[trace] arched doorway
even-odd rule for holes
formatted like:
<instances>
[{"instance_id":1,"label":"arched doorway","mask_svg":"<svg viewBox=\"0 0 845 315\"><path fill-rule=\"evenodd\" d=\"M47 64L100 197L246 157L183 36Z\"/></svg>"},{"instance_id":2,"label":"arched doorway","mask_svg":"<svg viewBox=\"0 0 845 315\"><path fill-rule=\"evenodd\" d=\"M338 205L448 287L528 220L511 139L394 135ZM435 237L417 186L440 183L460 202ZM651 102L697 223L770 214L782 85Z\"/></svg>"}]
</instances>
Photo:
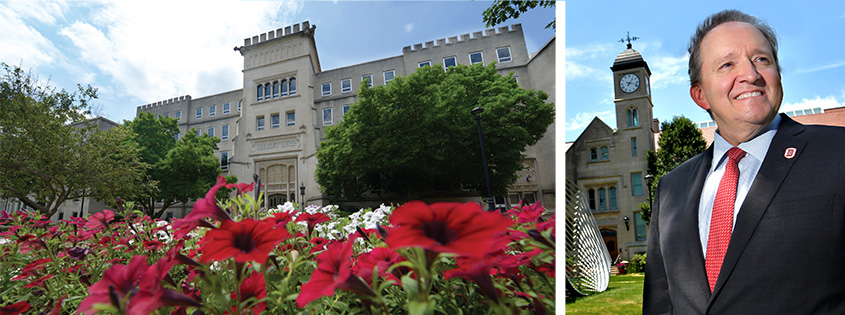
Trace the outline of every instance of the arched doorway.
<instances>
[{"instance_id":1,"label":"arched doorway","mask_svg":"<svg viewBox=\"0 0 845 315\"><path fill-rule=\"evenodd\" d=\"M611 229L607 228L601 228L600 231L607 248L611 258L614 262L618 255L617 240L617 234L616 230Z\"/></svg>"},{"instance_id":2,"label":"arched doorway","mask_svg":"<svg viewBox=\"0 0 845 315\"><path fill-rule=\"evenodd\" d=\"M265 191L266 201L267 208L274 208L288 201L292 202L296 202L296 170L293 161L281 161L281 163L277 162L268 163L267 167L259 167L259 175L261 176Z\"/></svg>"}]
</instances>

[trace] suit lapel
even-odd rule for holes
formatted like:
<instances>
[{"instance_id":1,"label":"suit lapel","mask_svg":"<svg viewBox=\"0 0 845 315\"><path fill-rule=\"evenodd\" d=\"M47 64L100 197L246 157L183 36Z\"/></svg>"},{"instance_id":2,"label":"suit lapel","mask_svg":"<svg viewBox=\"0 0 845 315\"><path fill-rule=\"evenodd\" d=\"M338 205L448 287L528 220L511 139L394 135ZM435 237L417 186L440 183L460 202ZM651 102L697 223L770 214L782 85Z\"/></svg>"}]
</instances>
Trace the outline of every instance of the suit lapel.
<instances>
[{"instance_id":1,"label":"suit lapel","mask_svg":"<svg viewBox=\"0 0 845 315\"><path fill-rule=\"evenodd\" d=\"M703 188L704 183L709 171L713 157L713 146L711 145L703 154L698 162L699 164L694 169L696 172L687 193L686 198L687 202L683 209L689 209L688 211L684 211L685 215L682 219L682 224L686 230L683 247L692 254L687 265L692 272L690 285L694 288L696 296L705 296L709 298L710 294L709 285L707 280L704 257L701 245L701 239L699 235L699 202Z\"/></svg>"},{"instance_id":2,"label":"suit lapel","mask_svg":"<svg viewBox=\"0 0 845 315\"><path fill-rule=\"evenodd\" d=\"M774 137L764 160L740 210L713 294L713 296L717 296L721 289L730 278L732 272L774 196L781 186L792 165L798 159L807 141L795 136L804 130L803 125L796 123L785 115L782 115L782 120L777 132ZM788 147L797 149L797 155L793 158L786 158L784 154ZM710 299L711 306L715 299Z\"/></svg>"}]
</instances>

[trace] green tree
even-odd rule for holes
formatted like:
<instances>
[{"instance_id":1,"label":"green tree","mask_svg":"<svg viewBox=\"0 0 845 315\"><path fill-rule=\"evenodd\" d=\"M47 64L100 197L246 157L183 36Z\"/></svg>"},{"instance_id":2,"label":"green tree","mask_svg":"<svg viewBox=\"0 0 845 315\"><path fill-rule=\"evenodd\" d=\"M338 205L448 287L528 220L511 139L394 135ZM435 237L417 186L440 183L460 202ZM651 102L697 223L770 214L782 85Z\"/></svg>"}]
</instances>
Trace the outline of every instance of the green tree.
<instances>
[{"instance_id":1,"label":"green tree","mask_svg":"<svg viewBox=\"0 0 845 315\"><path fill-rule=\"evenodd\" d=\"M523 13L538 6L545 8L555 6L555 0L529 1L521 1L495 0L491 6L483 12L483 20L488 28L502 23L511 18L516 19ZM556 19L547 24L546 28L556 28Z\"/></svg>"},{"instance_id":2,"label":"green tree","mask_svg":"<svg viewBox=\"0 0 845 315\"><path fill-rule=\"evenodd\" d=\"M218 138L207 135L198 136L196 130L192 129L177 141L175 136L179 131L176 118L157 116L151 113L141 112L134 120L125 122L123 127L132 131L135 135L130 141L140 152L142 160L153 166L145 173L151 185L143 189L139 189L131 198L144 213L154 218L158 218L172 205L177 202L186 203L204 196L206 191L213 186L219 173L219 162L213 153L217 148Z\"/></svg>"},{"instance_id":3,"label":"green tree","mask_svg":"<svg viewBox=\"0 0 845 315\"><path fill-rule=\"evenodd\" d=\"M96 99L97 95L95 88L78 86L78 91L74 93L56 89L38 80L18 67L2 64L4 73L0 82L0 163L0 195L16 197L28 206L49 217L55 214L66 200L87 197L91 197L112 203L114 197L129 194L143 181L143 175L147 165L140 160L137 149L124 142L132 134L118 128L102 131L86 121L90 100Z\"/></svg>"},{"instance_id":4,"label":"green tree","mask_svg":"<svg viewBox=\"0 0 845 315\"><path fill-rule=\"evenodd\" d=\"M316 178L323 192L333 196L334 200L345 198L358 200L365 192L383 190L411 198L416 194L437 189L458 189L469 186L480 193L486 191L476 122L470 111L477 106L484 109L482 125L494 193L502 195L516 178L516 172L522 169L523 151L527 146L535 144L554 120L554 104L544 103L548 96L545 92L522 89L512 77L498 74L494 63L484 67L478 64L471 66L458 65L445 71L439 66L423 67L406 77L398 77L386 85L370 88L364 85L359 92L358 100L345 115L341 123L326 130L326 140L322 142L317 154L318 160Z\"/></svg>"},{"instance_id":5,"label":"green tree","mask_svg":"<svg viewBox=\"0 0 845 315\"><path fill-rule=\"evenodd\" d=\"M685 117L681 116L675 116L671 122L663 122L661 125L661 134L658 142L659 148L656 152L649 150L647 153L648 174L655 176L649 183L650 200L653 200L655 190L661 178L675 168L687 160L705 151L706 149L706 142L703 137L701 132L692 121ZM646 223L650 222L651 205L647 202L640 205L643 219Z\"/></svg>"}]
</instances>

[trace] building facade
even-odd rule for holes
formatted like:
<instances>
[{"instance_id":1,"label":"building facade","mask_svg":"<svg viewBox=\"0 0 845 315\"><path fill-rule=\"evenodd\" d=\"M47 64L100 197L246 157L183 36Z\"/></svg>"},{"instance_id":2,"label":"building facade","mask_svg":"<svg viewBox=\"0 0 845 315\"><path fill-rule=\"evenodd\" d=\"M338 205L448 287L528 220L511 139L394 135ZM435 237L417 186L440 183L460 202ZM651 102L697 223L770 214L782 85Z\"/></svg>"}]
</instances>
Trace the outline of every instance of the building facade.
<instances>
[{"instance_id":1,"label":"building facade","mask_svg":"<svg viewBox=\"0 0 845 315\"><path fill-rule=\"evenodd\" d=\"M357 92L362 84L383 85L396 77L409 75L420 67L497 62L497 69L504 75L511 72L523 88L543 90L550 95L548 102L555 102L554 84L555 44L554 37L535 54L528 53L520 24L403 47L401 55L323 71L315 42L315 26L305 22L244 39L243 45L235 48L244 58L242 89L196 98L187 95L136 107L137 111L178 118L180 136L192 129L221 139L215 154L220 158L222 175L236 175L241 182L251 182L254 174L259 174L264 185L266 205L270 207L289 201L311 205L324 205L329 201L316 183L314 175L318 163L316 153L325 135L325 128L340 123L345 112L357 101ZM511 188L509 195L496 198L500 206L516 205L522 198L530 202L539 201L553 210L555 201L554 156L554 124L539 143L527 149L524 163L527 167ZM465 195L462 200L484 202L478 195ZM172 217L185 216L185 207L178 208Z\"/></svg>"}]
</instances>

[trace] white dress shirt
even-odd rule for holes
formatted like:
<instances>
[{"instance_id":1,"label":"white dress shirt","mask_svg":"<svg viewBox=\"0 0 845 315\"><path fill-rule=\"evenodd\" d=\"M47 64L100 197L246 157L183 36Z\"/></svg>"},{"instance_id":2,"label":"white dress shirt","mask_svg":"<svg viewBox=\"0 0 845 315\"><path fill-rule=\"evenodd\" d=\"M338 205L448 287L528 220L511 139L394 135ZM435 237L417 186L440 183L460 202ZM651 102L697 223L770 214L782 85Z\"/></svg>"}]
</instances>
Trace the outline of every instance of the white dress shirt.
<instances>
[{"instance_id":1,"label":"white dress shirt","mask_svg":"<svg viewBox=\"0 0 845 315\"><path fill-rule=\"evenodd\" d=\"M738 163L739 173L734 211L733 226L735 226L737 216L751 186L760 168L774 136L781 121L781 117L777 114L772 122L763 129L758 135L746 142L740 143L738 147L747 153ZM711 216L716 194L722 177L725 171L725 166L728 159L726 153L732 146L721 136L717 130L714 137L713 162L704 183L699 203L698 224L702 250L705 258L709 235Z\"/></svg>"}]
</instances>

